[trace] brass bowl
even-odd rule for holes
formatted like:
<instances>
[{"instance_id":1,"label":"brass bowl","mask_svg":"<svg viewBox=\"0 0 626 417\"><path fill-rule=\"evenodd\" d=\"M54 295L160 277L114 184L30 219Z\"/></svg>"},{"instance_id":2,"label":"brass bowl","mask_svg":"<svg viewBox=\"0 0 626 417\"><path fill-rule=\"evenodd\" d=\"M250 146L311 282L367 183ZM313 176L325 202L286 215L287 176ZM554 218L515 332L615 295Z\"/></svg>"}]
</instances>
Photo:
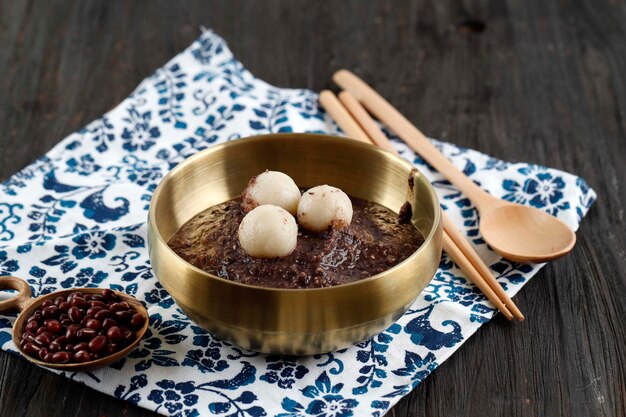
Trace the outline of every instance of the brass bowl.
<instances>
[{"instance_id":1,"label":"brass bowl","mask_svg":"<svg viewBox=\"0 0 626 417\"><path fill-rule=\"evenodd\" d=\"M333 351L360 342L387 328L407 310L435 274L441 257L442 230L438 198L430 184L411 164L381 149L349 139L309 134L272 134L243 139L215 146L188 158L165 176L155 191L150 206L148 236L150 259L155 275L185 313L200 326L216 336L244 348L265 353L303 355ZM282 171L291 176L300 187L306 188L322 184L329 184L340 188L350 195L382 204L397 213L407 200L413 207L412 223L425 237L425 243L406 260L382 273L353 283L321 289L284 289L264 288L233 282L202 271L183 260L170 249L166 242L180 227L197 213L239 195L252 177L267 169Z\"/></svg>"}]
</instances>

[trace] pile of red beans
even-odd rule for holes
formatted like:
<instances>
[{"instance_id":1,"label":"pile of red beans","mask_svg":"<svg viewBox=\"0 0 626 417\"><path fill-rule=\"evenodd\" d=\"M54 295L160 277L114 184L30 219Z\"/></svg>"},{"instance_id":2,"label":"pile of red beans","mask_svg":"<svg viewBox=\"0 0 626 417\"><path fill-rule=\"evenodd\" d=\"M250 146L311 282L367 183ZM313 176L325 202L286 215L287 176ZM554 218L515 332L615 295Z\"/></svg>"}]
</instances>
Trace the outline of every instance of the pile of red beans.
<instances>
[{"instance_id":1,"label":"pile of red beans","mask_svg":"<svg viewBox=\"0 0 626 417\"><path fill-rule=\"evenodd\" d=\"M61 296L43 302L26 321L23 331L21 346L24 352L30 356L48 363L62 364L67 363L82 363L99 359L117 352L136 340L136 331L142 328L145 322L145 317L123 301L111 290L106 289L99 293L90 293L74 292L65 297Z\"/></svg>"}]
</instances>

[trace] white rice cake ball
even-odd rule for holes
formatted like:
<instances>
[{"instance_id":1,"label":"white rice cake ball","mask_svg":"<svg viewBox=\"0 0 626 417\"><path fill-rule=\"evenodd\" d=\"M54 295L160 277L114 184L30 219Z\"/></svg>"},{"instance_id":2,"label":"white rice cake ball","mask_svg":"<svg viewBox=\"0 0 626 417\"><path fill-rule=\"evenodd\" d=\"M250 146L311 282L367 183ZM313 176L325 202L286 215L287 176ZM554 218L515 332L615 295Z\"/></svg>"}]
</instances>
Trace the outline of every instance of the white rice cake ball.
<instances>
[{"instance_id":1,"label":"white rice cake ball","mask_svg":"<svg viewBox=\"0 0 626 417\"><path fill-rule=\"evenodd\" d=\"M275 205L262 205L255 208L244 217L238 229L238 236L239 242L244 251L249 255L256 258L270 258L283 257L289 255L296 247L298 231L298 227L293 216L282 208Z\"/></svg>"},{"instance_id":2,"label":"white rice cake ball","mask_svg":"<svg viewBox=\"0 0 626 417\"><path fill-rule=\"evenodd\" d=\"M351 201L347 194L338 188L327 185L320 185L310 189L303 194L300 200L297 211L297 216L299 224L304 228L311 231L318 232L327 230L331 226L337 229L349 226L351 222L353 214L353 209Z\"/></svg>"},{"instance_id":3,"label":"white rice cake ball","mask_svg":"<svg viewBox=\"0 0 626 417\"><path fill-rule=\"evenodd\" d=\"M268 204L279 206L295 216L301 195L300 190L292 178L282 172L274 171L266 171L251 179L243 193L242 198L243 209L247 212L261 205Z\"/></svg>"}]
</instances>

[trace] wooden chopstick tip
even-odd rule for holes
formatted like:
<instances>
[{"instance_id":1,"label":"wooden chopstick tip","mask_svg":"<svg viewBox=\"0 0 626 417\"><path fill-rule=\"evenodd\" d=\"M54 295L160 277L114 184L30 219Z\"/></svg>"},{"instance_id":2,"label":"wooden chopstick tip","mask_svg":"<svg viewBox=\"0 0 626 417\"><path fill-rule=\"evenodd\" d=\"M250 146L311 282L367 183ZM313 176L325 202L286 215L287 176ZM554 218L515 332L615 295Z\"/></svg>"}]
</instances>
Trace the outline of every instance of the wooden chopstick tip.
<instances>
[{"instance_id":1,"label":"wooden chopstick tip","mask_svg":"<svg viewBox=\"0 0 626 417\"><path fill-rule=\"evenodd\" d=\"M331 100L335 98L336 98L334 93L330 90L326 89L324 90L322 90L319 94L319 99L320 103L330 99Z\"/></svg>"}]
</instances>

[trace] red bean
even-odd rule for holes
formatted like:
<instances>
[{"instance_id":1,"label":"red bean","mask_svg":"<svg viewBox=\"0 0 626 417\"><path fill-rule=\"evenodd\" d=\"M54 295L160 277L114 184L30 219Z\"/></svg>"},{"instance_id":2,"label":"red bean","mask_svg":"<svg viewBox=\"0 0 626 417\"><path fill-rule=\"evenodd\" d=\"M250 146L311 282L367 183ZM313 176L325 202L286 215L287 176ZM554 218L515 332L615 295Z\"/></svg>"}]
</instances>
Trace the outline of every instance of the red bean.
<instances>
[{"instance_id":1,"label":"red bean","mask_svg":"<svg viewBox=\"0 0 626 417\"><path fill-rule=\"evenodd\" d=\"M101 351L105 346L108 339L104 336L100 335L95 337L89 342L89 348L92 352L97 353Z\"/></svg>"},{"instance_id":2,"label":"red bean","mask_svg":"<svg viewBox=\"0 0 626 417\"><path fill-rule=\"evenodd\" d=\"M42 333L47 332L47 328L42 326L38 328L35 334L38 335Z\"/></svg>"},{"instance_id":3,"label":"red bean","mask_svg":"<svg viewBox=\"0 0 626 417\"><path fill-rule=\"evenodd\" d=\"M54 305L56 305L58 307L60 304L61 303L65 301L63 297L61 296L57 296L54 301Z\"/></svg>"},{"instance_id":4,"label":"red bean","mask_svg":"<svg viewBox=\"0 0 626 417\"><path fill-rule=\"evenodd\" d=\"M139 329L144 325L145 319L143 315L139 313L135 313L132 317L130 321L130 327L135 330Z\"/></svg>"},{"instance_id":5,"label":"red bean","mask_svg":"<svg viewBox=\"0 0 626 417\"><path fill-rule=\"evenodd\" d=\"M39 352L41 348L35 344L31 343L26 343L23 347L24 352L30 356L37 358L39 356Z\"/></svg>"},{"instance_id":6,"label":"red bean","mask_svg":"<svg viewBox=\"0 0 626 417\"><path fill-rule=\"evenodd\" d=\"M95 319L90 319L86 322L85 327L98 331L99 330L101 326L101 322L99 320Z\"/></svg>"},{"instance_id":7,"label":"red bean","mask_svg":"<svg viewBox=\"0 0 626 417\"><path fill-rule=\"evenodd\" d=\"M37 330L35 329L38 329L39 325L37 321L30 321L26 323L25 330L29 332L33 332Z\"/></svg>"},{"instance_id":8,"label":"red bean","mask_svg":"<svg viewBox=\"0 0 626 417\"><path fill-rule=\"evenodd\" d=\"M73 350L75 351L73 352L77 352L79 351L88 349L88 342L82 342L75 345Z\"/></svg>"},{"instance_id":9,"label":"red bean","mask_svg":"<svg viewBox=\"0 0 626 417\"><path fill-rule=\"evenodd\" d=\"M66 337L68 341L73 341L76 339L77 333L80 328L80 326L76 324L72 324L67 327L66 333Z\"/></svg>"},{"instance_id":10,"label":"red bean","mask_svg":"<svg viewBox=\"0 0 626 417\"><path fill-rule=\"evenodd\" d=\"M133 341L134 337L134 336L133 332L126 328L121 328L121 329L123 336L123 340L125 343L129 343Z\"/></svg>"},{"instance_id":11,"label":"red bean","mask_svg":"<svg viewBox=\"0 0 626 417\"><path fill-rule=\"evenodd\" d=\"M66 363L70 361L71 357L69 353L64 351L60 351L53 354L52 358L52 362L55 363Z\"/></svg>"},{"instance_id":12,"label":"red bean","mask_svg":"<svg viewBox=\"0 0 626 417\"><path fill-rule=\"evenodd\" d=\"M109 289L105 289L104 291L103 289L102 296L107 300L117 300L118 298L117 294L115 294L115 292Z\"/></svg>"},{"instance_id":13,"label":"red bean","mask_svg":"<svg viewBox=\"0 0 626 417\"><path fill-rule=\"evenodd\" d=\"M22 340L25 340L29 342L34 343L35 336L36 335L30 332L26 332L22 334Z\"/></svg>"},{"instance_id":14,"label":"red bean","mask_svg":"<svg viewBox=\"0 0 626 417\"><path fill-rule=\"evenodd\" d=\"M52 341L48 346L48 348L49 352L53 353L58 352L62 350L62 345L55 341Z\"/></svg>"},{"instance_id":15,"label":"red bean","mask_svg":"<svg viewBox=\"0 0 626 417\"><path fill-rule=\"evenodd\" d=\"M88 328L80 328L82 329L78 330L77 335L78 339L83 340L88 340L92 338L98 334L95 330Z\"/></svg>"},{"instance_id":16,"label":"red bean","mask_svg":"<svg viewBox=\"0 0 626 417\"><path fill-rule=\"evenodd\" d=\"M86 315L81 321L81 323L80 323L82 327L85 327L86 323L90 320L93 319L93 316L89 315Z\"/></svg>"},{"instance_id":17,"label":"red bean","mask_svg":"<svg viewBox=\"0 0 626 417\"><path fill-rule=\"evenodd\" d=\"M94 316L97 312L103 310L103 308L99 306L95 306L90 308L88 308L86 314L89 315Z\"/></svg>"},{"instance_id":18,"label":"red bean","mask_svg":"<svg viewBox=\"0 0 626 417\"><path fill-rule=\"evenodd\" d=\"M113 319L110 318L106 318L102 323L102 328L105 330L107 330L113 326L117 326L117 322Z\"/></svg>"},{"instance_id":19,"label":"red bean","mask_svg":"<svg viewBox=\"0 0 626 417\"><path fill-rule=\"evenodd\" d=\"M114 315L116 320L120 321L118 322L128 323L132 317L133 314L130 311L126 310L121 310L123 311L116 311Z\"/></svg>"},{"instance_id":20,"label":"red bean","mask_svg":"<svg viewBox=\"0 0 626 417\"><path fill-rule=\"evenodd\" d=\"M73 322L68 318L69 319L64 319L60 321L63 326L68 326L72 324Z\"/></svg>"},{"instance_id":21,"label":"red bean","mask_svg":"<svg viewBox=\"0 0 626 417\"><path fill-rule=\"evenodd\" d=\"M124 310L126 310L129 308L124 306L125 303L120 302L118 303L114 303L109 306L109 308L112 312L116 312Z\"/></svg>"},{"instance_id":22,"label":"red bean","mask_svg":"<svg viewBox=\"0 0 626 417\"><path fill-rule=\"evenodd\" d=\"M98 294L92 294L92 301L103 301L104 299L102 295Z\"/></svg>"},{"instance_id":23,"label":"red bean","mask_svg":"<svg viewBox=\"0 0 626 417\"><path fill-rule=\"evenodd\" d=\"M118 326L113 326L107 330L107 338L112 341L116 341L122 339L123 335L123 334Z\"/></svg>"},{"instance_id":24,"label":"red bean","mask_svg":"<svg viewBox=\"0 0 626 417\"><path fill-rule=\"evenodd\" d=\"M102 301L96 300L92 300L91 302L90 300L90 305L92 308L95 307L106 308L107 306L107 304Z\"/></svg>"},{"instance_id":25,"label":"red bean","mask_svg":"<svg viewBox=\"0 0 626 417\"><path fill-rule=\"evenodd\" d=\"M65 301L61 303L60 303L58 307L61 312L66 312L70 309L71 305L71 304L66 301Z\"/></svg>"},{"instance_id":26,"label":"red bean","mask_svg":"<svg viewBox=\"0 0 626 417\"><path fill-rule=\"evenodd\" d=\"M109 355L119 351L119 345L116 343L107 343L106 347L105 348L105 352Z\"/></svg>"},{"instance_id":27,"label":"red bean","mask_svg":"<svg viewBox=\"0 0 626 417\"><path fill-rule=\"evenodd\" d=\"M72 307L82 308L80 309L86 308L90 305L88 303L84 298L77 296L75 297L74 297L70 304L71 304Z\"/></svg>"},{"instance_id":28,"label":"red bean","mask_svg":"<svg viewBox=\"0 0 626 417\"><path fill-rule=\"evenodd\" d=\"M50 333L46 332L44 332L35 337L35 341L38 345L43 346L48 346L52 340Z\"/></svg>"},{"instance_id":29,"label":"red bean","mask_svg":"<svg viewBox=\"0 0 626 417\"><path fill-rule=\"evenodd\" d=\"M58 315L59 310L57 306L53 305L46 307L42 310L42 317L45 318L56 318Z\"/></svg>"},{"instance_id":30,"label":"red bean","mask_svg":"<svg viewBox=\"0 0 626 417\"><path fill-rule=\"evenodd\" d=\"M48 321L47 319L45 324L49 332L53 334L56 334L62 331L62 327L61 323L58 320L52 319L49 320Z\"/></svg>"},{"instance_id":31,"label":"red bean","mask_svg":"<svg viewBox=\"0 0 626 417\"><path fill-rule=\"evenodd\" d=\"M51 363L53 358L53 353L48 353L43 357L44 362Z\"/></svg>"},{"instance_id":32,"label":"red bean","mask_svg":"<svg viewBox=\"0 0 626 417\"><path fill-rule=\"evenodd\" d=\"M38 353L39 358L42 360L44 360L45 356L48 355L48 351L46 347L41 347Z\"/></svg>"},{"instance_id":33,"label":"red bean","mask_svg":"<svg viewBox=\"0 0 626 417\"><path fill-rule=\"evenodd\" d=\"M92 297L92 295L90 294L86 294L84 296L83 294L83 298L86 300L84 301L91 301Z\"/></svg>"},{"instance_id":34,"label":"red bean","mask_svg":"<svg viewBox=\"0 0 626 417\"><path fill-rule=\"evenodd\" d=\"M98 319L99 320L103 320L112 316L111 311L107 309L103 309L94 314L94 318Z\"/></svg>"},{"instance_id":35,"label":"red bean","mask_svg":"<svg viewBox=\"0 0 626 417\"><path fill-rule=\"evenodd\" d=\"M51 300L45 300L42 304L42 306L41 304L42 309L53 305L53 301Z\"/></svg>"},{"instance_id":36,"label":"red bean","mask_svg":"<svg viewBox=\"0 0 626 417\"><path fill-rule=\"evenodd\" d=\"M74 323L78 323L82 320L83 316L83 312L78 308L76 307L72 307L68 310L68 314L70 318Z\"/></svg>"},{"instance_id":37,"label":"red bean","mask_svg":"<svg viewBox=\"0 0 626 417\"><path fill-rule=\"evenodd\" d=\"M77 351L79 352L74 353L73 357L74 361L78 363L82 363L90 361L90 355L88 351L84 350Z\"/></svg>"},{"instance_id":38,"label":"red bean","mask_svg":"<svg viewBox=\"0 0 626 417\"><path fill-rule=\"evenodd\" d=\"M55 338L54 341L62 345L62 346L66 344L67 340L66 336L65 336L62 335Z\"/></svg>"},{"instance_id":39,"label":"red bean","mask_svg":"<svg viewBox=\"0 0 626 417\"><path fill-rule=\"evenodd\" d=\"M68 352L73 352L74 350L74 345L70 343L66 343L64 347L64 350Z\"/></svg>"},{"instance_id":40,"label":"red bean","mask_svg":"<svg viewBox=\"0 0 626 417\"><path fill-rule=\"evenodd\" d=\"M41 318L41 313L38 311L37 311L27 319L27 322L29 322L33 321L38 322Z\"/></svg>"}]
</instances>

